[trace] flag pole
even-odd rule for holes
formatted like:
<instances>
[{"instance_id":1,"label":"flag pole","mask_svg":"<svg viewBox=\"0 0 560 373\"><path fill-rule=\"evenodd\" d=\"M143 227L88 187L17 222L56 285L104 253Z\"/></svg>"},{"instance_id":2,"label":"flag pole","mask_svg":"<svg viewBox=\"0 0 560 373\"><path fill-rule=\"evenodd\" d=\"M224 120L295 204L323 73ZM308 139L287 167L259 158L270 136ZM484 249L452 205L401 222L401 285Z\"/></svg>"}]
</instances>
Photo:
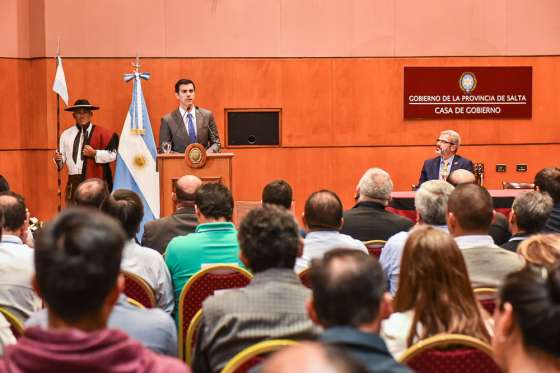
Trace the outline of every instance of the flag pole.
<instances>
[{"instance_id":1,"label":"flag pole","mask_svg":"<svg viewBox=\"0 0 560 373\"><path fill-rule=\"evenodd\" d=\"M59 212L61 211L62 203L61 179L61 169L58 162L56 162L57 170L57 195L58 199L57 210ZM56 135L57 133L56 142L56 146L57 152L59 152L60 136L60 96L57 91L57 126ZM56 63L55 65L57 68L59 63L58 58L60 55L60 35L57 40L57 51L55 59Z\"/></svg>"}]
</instances>

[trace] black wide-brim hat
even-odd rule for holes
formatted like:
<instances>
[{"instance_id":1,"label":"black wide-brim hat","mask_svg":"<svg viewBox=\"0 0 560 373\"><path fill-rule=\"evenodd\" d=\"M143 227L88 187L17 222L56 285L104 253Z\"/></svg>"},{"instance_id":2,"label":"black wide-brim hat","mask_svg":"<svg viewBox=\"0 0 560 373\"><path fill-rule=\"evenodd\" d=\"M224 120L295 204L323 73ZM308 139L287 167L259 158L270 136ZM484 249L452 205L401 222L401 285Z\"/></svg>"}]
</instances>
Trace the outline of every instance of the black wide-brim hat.
<instances>
[{"instance_id":1,"label":"black wide-brim hat","mask_svg":"<svg viewBox=\"0 0 560 373\"><path fill-rule=\"evenodd\" d=\"M86 99L79 99L75 101L74 105L68 107L63 110L68 111L75 111L79 109L83 108L91 110L99 110L99 107L90 104L90 102Z\"/></svg>"}]
</instances>

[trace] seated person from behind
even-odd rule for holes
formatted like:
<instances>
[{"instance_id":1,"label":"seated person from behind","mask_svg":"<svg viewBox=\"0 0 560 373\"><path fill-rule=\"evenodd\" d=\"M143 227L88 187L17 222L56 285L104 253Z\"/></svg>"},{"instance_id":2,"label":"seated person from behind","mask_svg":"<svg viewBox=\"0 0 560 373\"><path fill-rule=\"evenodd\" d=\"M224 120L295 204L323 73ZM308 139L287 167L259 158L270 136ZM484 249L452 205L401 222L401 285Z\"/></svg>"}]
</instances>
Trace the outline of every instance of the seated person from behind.
<instances>
[{"instance_id":1,"label":"seated person from behind","mask_svg":"<svg viewBox=\"0 0 560 373\"><path fill-rule=\"evenodd\" d=\"M475 184L464 184L456 187L449 197L447 223L450 233L455 239L464 257L471 282L473 287L498 287L508 273L518 270L523 265L523 261L515 254L495 245L492 237L488 234L493 216L492 198L487 190Z\"/></svg>"},{"instance_id":2,"label":"seated person from behind","mask_svg":"<svg viewBox=\"0 0 560 373\"><path fill-rule=\"evenodd\" d=\"M386 240L393 235L402 231L408 231L414 224L411 220L385 210L390 201L393 188L393 183L388 173L382 169L376 168L372 168L367 170L361 178L356 188L356 192L358 196L357 204L351 209L345 212L343 216L343 224L341 232L361 241L378 240Z\"/></svg>"},{"instance_id":3,"label":"seated person from behind","mask_svg":"<svg viewBox=\"0 0 560 373\"><path fill-rule=\"evenodd\" d=\"M509 222L513 236L505 243L500 246L510 251L516 252L518 245L530 236L539 233L543 230L547 220L552 210L553 204L552 199L549 195L535 191L530 191L516 196L513 203L509 218Z\"/></svg>"},{"instance_id":4,"label":"seated person from behind","mask_svg":"<svg viewBox=\"0 0 560 373\"><path fill-rule=\"evenodd\" d=\"M318 331L306 314L305 305L311 294L309 290L303 286L293 270L296 257L301 254L302 244L298 234L297 225L292 215L284 209L271 204L251 210L241 223L238 236L241 249L240 258L255 276L246 288L226 290L208 298L203 304L201 323L199 327L194 351L193 370L200 373L219 372L232 357L245 348L267 339L306 339L315 337Z\"/></svg>"},{"instance_id":5,"label":"seated person from behind","mask_svg":"<svg viewBox=\"0 0 560 373\"><path fill-rule=\"evenodd\" d=\"M487 325L491 325L491 319L480 306L474 295L463 256L452 237L436 228L423 225L412 230L406 242L402 258L399 286L393 304L395 313L382 323L381 334L393 356L397 359L408 348L417 342L440 333L454 333L468 335L489 343L490 335Z\"/></svg>"},{"instance_id":6,"label":"seated person from behind","mask_svg":"<svg viewBox=\"0 0 560 373\"><path fill-rule=\"evenodd\" d=\"M423 165L419 181L419 185L428 180L442 180L446 181L451 172L458 169L465 169L473 173L473 162L457 154L461 141L460 135L456 132L452 130L443 130L436 141L436 149L437 157L426 160Z\"/></svg>"},{"instance_id":7,"label":"seated person from behind","mask_svg":"<svg viewBox=\"0 0 560 373\"><path fill-rule=\"evenodd\" d=\"M153 249L164 255L168 244L174 237L186 235L193 232L198 224L194 206L195 195L196 191L202 183L200 179L193 175L185 175L178 179L175 185L175 190L172 194L172 198L176 205L176 210L172 215L148 222L144 227L142 241L142 245Z\"/></svg>"},{"instance_id":8,"label":"seated person from behind","mask_svg":"<svg viewBox=\"0 0 560 373\"><path fill-rule=\"evenodd\" d=\"M391 301L391 296L385 292L385 283L383 279L383 272L377 260L359 251L334 249L325 254L323 259L316 259L312 261L310 276L313 294L312 300L307 304L310 318L325 329L319 338L321 342L341 348L352 355L368 367L370 372L411 372L409 369L397 363L391 355L384 341L379 335L381 321L389 316L392 310Z\"/></svg>"},{"instance_id":9,"label":"seated person from behind","mask_svg":"<svg viewBox=\"0 0 560 373\"><path fill-rule=\"evenodd\" d=\"M529 266L521 271L509 274L499 291L499 299L495 314L495 330L492 343L494 354L494 359L505 372L517 373L538 372L560 372L560 346L558 342L560 338L560 269L557 265L554 269L534 268Z\"/></svg>"},{"instance_id":10,"label":"seated person from behind","mask_svg":"<svg viewBox=\"0 0 560 373\"><path fill-rule=\"evenodd\" d=\"M79 184L73 194L72 201L72 206L91 207L97 209L99 209L104 201L109 195L107 184L103 179L97 178L92 178L84 181Z\"/></svg>"},{"instance_id":11,"label":"seated person from behind","mask_svg":"<svg viewBox=\"0 0 560 373\"><path fill-rule=\"evenodd\" d=\"M123 189L119 189L111 193L109 197L102 204L101 210L121 223L121 225L125 231L128 239L123 250L121 268L124 271L130 272L139 276L146 281L149 286L153 289L157 307L162 309L171 314L174 308L174 299L170 273L161 255L152 249L136 244L135 237L139 230L144 213L142 202L140 198L135 192Z\"/></svg>"},{"instance_id":12,"label":"seated person from behind","mask_svg":"<svg viewBox=\"0 0 560 373\"><path fill-rule=\"evenodd\" d=\"M3 357L5 347L12 344L16 344L16 340L11 330L10 324L6 318L0 313L0 357ZM4 221L2 209L0 207L0 238L2 234L2 226ZM2 181L3 177L0 174L0 189L2 186Z\"/></svg>"},{"instance_id":13,"label":"seated person from behind","mask_svg":"<svg viewBox=\"0 0 560 373\"><path fill-rule=\"evenodd\" d=\"M549 167L551 168L544 168L537 173L534 180L535 187L537 191L548 194L553 199L553 208L547 221L544 228L546 232L560 233L560 168L555 167L555 168Z\"/></svg>"},{"instance_id":14,"label":"seated person from behind","mask_svg":"<svg viewBox=\"0 0 560 373\"><path fill-rule=\"evenodd\" d=\"M107 328L107 319L124 285L124 279L119 275L122 250L126 237L118 223L98 212L84 209L66 209L42 230L36 242L34 287L43 298L49 313L47 329L36 327L27 328L24 336L16 344L7 348L4 359L0 361L0 372L25 372L30 373L73 372L189 372L188 368L178 360L158 355L149 350L120 331Z\"/></svg>"},{"instance_id":15,"label":"seated person from behind","mask_svg":"<svg viewBox=\"0 0 560 373\"><path fill-rule=\"evenodd\" d=\"M560 263L560 235L556 234L536 234L521 242L517 249L517 253L523 257L528 264L549 268L552 268Z\"/></svg>"},{"instance_id":16,"label":"seated person from behind","mask_svg":"<svg viewBox=\"0 0 560 373\"><path fill-rule=\"evenodd\" d=\"M3 212L4 220L0 245L0 306L5 307L15 315L19 320L24 321L34 312L41 308L41 300L32 288L31 279L34 271L33 262L34 250L23 243L28 231L28 219L26 205L22 196L10 191L0 192L0 208Z\"/></svg>"},{"instance_id":17,"label":"seated person from behind","mask_svg":"<svg viewBox=\"0 0 560 373\"><path fill-rule=\"evenodd\" d=\"M176 237L170 241L165 254L165 261L171 273L176 302L179 301L181 291L190 278L208 264L231 264L242 265L239 256L239 247L237 239L237 231L231 221L233 212L234 201L231 193L226 186L216 183L209 183L201 186L197 189L195 197L195 209L199 224L194 232L184 236Z\"/></svg>"},{"instance_id":18,"label":"seated person from behind","mask_svg":"<svg viewBox=\"0 0 560 373\"><path fill-rule=\"evenodd\" d=\"M304 242L303 256L297 258L295 268L296 272L300 272L308 267L312 259L317 258L321 258L327 252L335 248L352 249L359 250L367 254L367 249L361 241L354 239L348 235L339 232L343 224L343 208L342 203L339 198L334 192L327 190L321 190L311 194L306 202L302 219L307 233Z\"/></svg>"}]
</instances>

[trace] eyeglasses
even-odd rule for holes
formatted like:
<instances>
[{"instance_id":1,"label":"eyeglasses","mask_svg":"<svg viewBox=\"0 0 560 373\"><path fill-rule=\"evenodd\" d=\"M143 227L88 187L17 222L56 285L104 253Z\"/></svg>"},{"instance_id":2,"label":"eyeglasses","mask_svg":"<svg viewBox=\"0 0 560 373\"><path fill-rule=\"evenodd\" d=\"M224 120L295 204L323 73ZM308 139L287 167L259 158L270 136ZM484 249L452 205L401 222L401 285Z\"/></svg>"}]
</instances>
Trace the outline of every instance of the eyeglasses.
<instances>
[{"instance_id":1,"label":"eyeglasses","mask_svg":"<svg viewBox=\"0 0 560 373\"><path fill-rule=\"evenodd\" d=\"M441 139L437 139L436 142L436 144L441 142L442 143L443 143L451 145L455 145L455 143L447 141L448 140Z\"/></svg>"}]
</instances>

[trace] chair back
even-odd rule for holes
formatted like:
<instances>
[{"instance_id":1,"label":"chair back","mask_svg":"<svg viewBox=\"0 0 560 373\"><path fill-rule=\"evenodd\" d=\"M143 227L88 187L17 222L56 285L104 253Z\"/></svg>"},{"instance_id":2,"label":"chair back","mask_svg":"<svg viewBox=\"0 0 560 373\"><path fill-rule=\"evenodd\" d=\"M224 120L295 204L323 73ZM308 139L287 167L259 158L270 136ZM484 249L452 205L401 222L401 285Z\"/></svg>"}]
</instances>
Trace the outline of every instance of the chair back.
<instances>
[{"instance_id":1,"label":"chair back","mask_svg":"<svg viewBox=\"0 0 560 373\"><path fill-rule=\"evenodd\" d=\"M186 352L185 359L186 363L190 366L192 361L193 351L194 346L196 342L196 337L198 329L202 316L202 309L200 309L195 315L191 321L188 328L186 338Z\"/></svg>"},{"instance_id":2,"label":"chair back","mask_svg":"<svg viewBox=\"0 0 560 373\"><path fill-rule=\"evenodd\" d=\"M127 297L127 303L128 303L133 306L141 309L145 309L144 305L143 305L139 302L134 299Z\"/></svg>"},{"instance_id":3,"label":"chair back","mask_svg":"<svg viewBox=\"0 0 560 373\"><path fill-rule=\"evenodd\" d=\"M498 291L496 288L475 288L474 293L476 298L487 312L491 315L494 313Z\"/></svg>"},{"instance_id":4,"label":"chair back","mask_svg":"<svg viewBox=\"0 0 560 373\"><path fill-rule=\"evenodd\" d=\"M248 285L253 277L251 273L246 270L235 265L218 264L206 267L192 276L186 283L181 292L178 304L178 331L179 357L184 360L186 357L185 344L185 340L189 326L196 313L202 308L203 301L209 296L213 295L216 290L236 288L244 287Z\"/></svg>"},{"instance_id":5,"label":"chair back","mask_svg":"<svg viewBox=\"0 0 560 373\"><path fill-rule=\"evenodd\" d=\"M386 241L382 240L371 240L369 241L364 241L363 243L366 247L368 251L369 255L374 256L379 260L382 250L386 243Z\"/></svg>"},{"instance_id":6,"label":"chair back","mask_svg":"<svg viewBox=\"0 0 560 373\"><path fill-rule=\"evenodd\" d=\"M421 341L412 346L403 353L399 360L417 373L447 373L451 372L456 373L465 373L469 372L486 373L498 373L502 372L493 360L491 347L486 343L470 336L455 334L440 334Z\"/></svg>"},{"instance_id":7,"label":"chair back","mask_svg":"<svg viewBox=\"0 0 560 373\"><path fill-rule=\"evenodd\" d=\"M9 323L10 324L10 328L15 338L18 339L23 336L24 332L24 327L23 322L16 317L12 312L5 307L0 307L0 312L6 319Z\"/></svg>"},{"instance_id":8,"label":"chair back","mask_svg":"<svg viewBox=\"0 0 560 373\"><path fill-rule=\"evenodd\" d=\"M147 308L154 308L156 304L155 295L154 291L143 278L133 273L125 271L122 272L125 278L125 285L124 292L126 296L135 300Z\"/></svg>"},{"instance_id":9,"label":"chair back","mask_svg":"<svg viewBox=\"0 0 560 373\"><path fill-rule=\"evenodd\" d=\"M298 276L302 284L306 287L310 289L311 289L311 283L309 275L311 267L308 267L306 268L300 272L299 272Z\"/></svg>"},{"instance_id":10,"label":"chair back","mask_svg":"<svg viewBox=\"0 0 560 373\"><path fill-rule=\"evenodd\" d=\"M299 344L298 342L291 340L280 339L276 340L269 340L257 343L243 350L237 354L226 364L221 373L244 373L248 371L259 364L261 364L268 355L285 347Z\"/></svg>"},{"instance_id":11,"label":"chair back","mask_svg":"<svg viewBox=\"0 0 560 373\"><path fill-rule=\"evenodd\" d=\"M533 183L519 182L502 182L502 188L505 189L521 189L534 190L535 188L535 184Z\"/></svg>"}]
</instances>

